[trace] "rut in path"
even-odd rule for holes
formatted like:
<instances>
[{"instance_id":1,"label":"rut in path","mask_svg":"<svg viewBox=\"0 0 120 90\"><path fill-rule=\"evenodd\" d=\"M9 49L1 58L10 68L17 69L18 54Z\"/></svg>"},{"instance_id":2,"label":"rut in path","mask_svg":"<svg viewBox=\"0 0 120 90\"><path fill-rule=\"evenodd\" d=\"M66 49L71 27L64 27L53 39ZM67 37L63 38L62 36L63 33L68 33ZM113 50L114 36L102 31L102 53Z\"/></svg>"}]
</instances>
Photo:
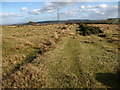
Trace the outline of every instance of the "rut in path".
<instances>
[{"instance_id":1,"label":"rut in path","mask_svg":"<svg viewBox=\"0 0 120 90\"><path fill-rule=\"evenodd\" d=\"M49 63L47 67L48 67L49 71L48 75L50 75L47 81L48 81L46 87L56 87L54 88L59 87L77 87L81 86L85 87L87 81L90 82L88 78L87 77L89 76L86 76L81 67L82 63L79 58L80 50L79 45L77 39L76 39L73 37L69 37L67 41L65 42L68 44L64 45L64 48L59 51L58 50L59 54L60 55L55 56L55 57L52 62L53 63Z\"/></svg>"}]
</instances>

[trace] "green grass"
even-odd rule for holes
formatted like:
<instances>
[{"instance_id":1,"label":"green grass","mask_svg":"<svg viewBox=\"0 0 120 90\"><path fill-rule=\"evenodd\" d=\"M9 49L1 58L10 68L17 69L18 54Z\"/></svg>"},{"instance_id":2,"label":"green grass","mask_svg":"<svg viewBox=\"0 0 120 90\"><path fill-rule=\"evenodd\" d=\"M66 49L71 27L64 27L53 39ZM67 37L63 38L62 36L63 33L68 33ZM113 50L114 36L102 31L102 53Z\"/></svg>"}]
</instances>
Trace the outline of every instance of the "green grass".
<instances>
[{"instance_id":1,"label":"green grass","mask_svg":"<svg viewBox=\"0 0 120 90\"><path fill-rule=\"evenodd\" d=\"M116 79L116 72L118 56L117 53L117 48L118 48L116 43L111 43L107 42L107 38L103 38L96 35L84 36L82 36L78 34L76 34L76 28L77 30L78 25L67 25L69 26L59 24L58 25L38 26L32 26L24 27L5 27L4 35L3 40L3 59L4 57L3 64L3 71L4 69L3 75L6 75L8 71L10 72L14 71L14 68L18 67L18 70L10 75L9 77L4 80L3 81L3 87L26 87L30 88L34 87L41 88L41 87L46 88L104 88L115 87L117 86ZM60 37L59 42L55 42L53 38L54 36L54 32L57 32L57 35ZM63 32L57 28L61 27L66 27L67 31L65 32L63 36L62 35ZM112 36L111 34L116 33L116 30L111 33L111 29L104 32L106 33L106 32ZM49 50L42 55L41 56L42 51L40 50ZM11 38L12 33L14 32L13 38ZM71 35L68 33L75 33L75 34ZM110 28L115 27L117 26L111 26L112 27ZM104 25L103 27L107 26L108 25ZM54 43L56 44L54 46L53 43ZM12 63L15 62L16 60L16 63ZM51 46L52 43L53 46ZM50 44L48 43L51 42ZM113 78L112 80L110 79Z\"/></svg>"},{"instance_id":2,"label":"green grass","mask_svg":"<svg viewBox=\"0 0 120 90\"><path fill-rule=\"evenodd\" d=\"M78 29L77 32L79 31L79 34L85 36L93 34L96 34L103 33L103 31L101 31L99 27L89 26L85 24L80 24Z\"/></svg>"}]
</instances>

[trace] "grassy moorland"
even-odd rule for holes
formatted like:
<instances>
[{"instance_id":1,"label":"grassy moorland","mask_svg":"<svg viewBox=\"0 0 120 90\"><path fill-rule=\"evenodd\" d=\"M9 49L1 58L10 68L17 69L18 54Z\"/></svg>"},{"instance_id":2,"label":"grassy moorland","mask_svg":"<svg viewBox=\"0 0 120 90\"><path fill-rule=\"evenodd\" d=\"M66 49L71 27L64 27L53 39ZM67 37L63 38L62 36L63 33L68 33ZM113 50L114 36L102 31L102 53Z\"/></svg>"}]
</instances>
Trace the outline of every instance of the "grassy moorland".
<instances>
[{"instance_id":1,"label":"grassy moorland","mask_svg":"<svg viewBox=\"0 0 120 90\"><path fill-rule=\"evenodd\" d=\"M89 36L85 36L81 35L76 31L80 28L78 24L53 24L51 25L40 25L36 26L36 25L13 26L3 26L3 60L2 64L3 70L3 78L2 85L3 83L3 88L35 88L110 88L117 87L117 78L118 54L118 41L119 43L118 34L118 27L117 25L103 24L90 24L87 26L92 26L99 27L103 31L102 33L94 34Z\"/></svg>"}]
</instances>

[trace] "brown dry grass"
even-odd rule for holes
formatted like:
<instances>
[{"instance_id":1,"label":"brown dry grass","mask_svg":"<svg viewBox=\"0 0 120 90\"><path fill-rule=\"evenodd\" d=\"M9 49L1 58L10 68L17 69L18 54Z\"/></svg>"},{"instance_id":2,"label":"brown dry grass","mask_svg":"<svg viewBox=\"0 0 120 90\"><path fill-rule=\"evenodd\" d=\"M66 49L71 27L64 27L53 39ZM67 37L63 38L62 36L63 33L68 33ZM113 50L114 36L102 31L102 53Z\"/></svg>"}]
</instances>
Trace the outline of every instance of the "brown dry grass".
<instances>
[{"instance_id":1,"label":"brown dry grass","mask_svg":"<svg viewBox=\"0 0 120 90\"><path fill-rule=\"evenodd\" d=\"M76 32L78 25L74 24L69 25L61 24L55 24L51 25L46 25L34 26L30 25L24 26L17 27L19 26L3 26L3 63L2 61L3 67L3 88L37 88L46 87L44 88L53 87L51 88L60 87L80 87L89 87L93 88L98 87L96 88L105 87L113 87L108 85L108 86L103 84L103 83L97 81L95 78L96 73L115 73L116 71L117 60L118 39L117 34L118 36L118 29L117 25L93 24L93 26L99 26L104 32L104 34L108 37L100 37L96 35L86 36L87 37L77 35ZM29 62L25 60L30 60L28 59L32 60L33 61ZM66 27L65 29L61 29L62 27ZM109 40L113 40L110 43ZM41 53L43 52L44 54Z\"/></svg>"}]
</instances>

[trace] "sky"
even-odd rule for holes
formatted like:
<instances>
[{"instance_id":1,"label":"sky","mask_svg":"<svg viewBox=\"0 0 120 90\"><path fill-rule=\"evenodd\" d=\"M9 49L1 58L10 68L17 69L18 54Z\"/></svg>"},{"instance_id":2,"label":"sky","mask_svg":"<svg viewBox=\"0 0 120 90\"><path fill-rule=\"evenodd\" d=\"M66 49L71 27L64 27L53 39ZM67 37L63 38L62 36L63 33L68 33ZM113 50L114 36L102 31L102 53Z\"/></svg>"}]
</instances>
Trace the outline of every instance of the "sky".
<instances>
[{"instance_id":1,"label":"sky","mask_svg":"<svg viewBox=\"0 0 120 90\"><path fill-rule=\"evenodd\" d=\"M49 1L45 2L8 2L7 0L3 2L2 3L2 11L0 13L0 21L1 21L3 25L12 24L26 23L30 21L38 22L40 21L44 21L57 20L57 11L59 8L59 12L60 20L77 19L89 19L93 20L98 19L117 18L118 18L118 2L99 2L47 2Z\"/></svg>"}]
</instances>

